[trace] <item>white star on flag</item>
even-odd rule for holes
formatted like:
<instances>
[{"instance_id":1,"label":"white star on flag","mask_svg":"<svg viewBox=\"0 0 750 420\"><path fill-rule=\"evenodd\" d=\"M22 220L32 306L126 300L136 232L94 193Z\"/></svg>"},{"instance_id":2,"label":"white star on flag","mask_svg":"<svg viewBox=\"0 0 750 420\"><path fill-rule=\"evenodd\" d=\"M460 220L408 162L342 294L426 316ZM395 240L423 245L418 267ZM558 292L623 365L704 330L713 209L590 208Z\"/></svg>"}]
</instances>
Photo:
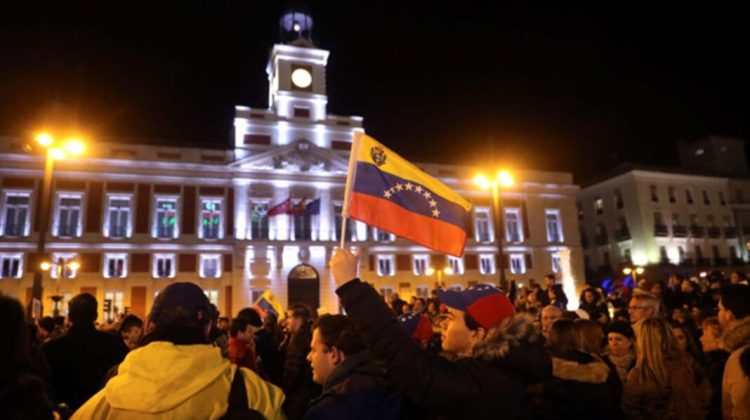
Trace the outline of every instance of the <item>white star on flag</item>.
<instances>
[{"instance_id":1,"label":"white star on flag","mask_svg":"<svg viewBox=\"0 0 750 420\"><path fill-rule=\"evenodd\" d=\"M399 183L397 183L395 187L397 189L395 190L402 191L403 189L403 185Z\"/></svg>"},{"instance_id":2,"label":"white star on flag","mask_svg":"<svg viewBox=\"0 0 750 420\"><path fill-rule=\"evenodd\" d=\"M437 202L435 200L431 200L430 202L430 206L432 207L436 207Z\"/></svg>"},{"instance_id":3,"label":"white star on flag","mask_svg":"<svg viewBox=\"0 0 750 420\"><path fill-rule=\"evenodd\" d=\"M412 190L413 186L413 184L409 182L405 185L407 191L408 190Z\"/></svg>"},{"instance_id":4,"label":"white star on flag","mask_svg":"<svg viewBox=\"0 0 750 420\"><path fill-rule=\"evenodd\" d=\"M422 187L419 185L418 184L415 188L415 192L420 193L422 192Z\"/></svg>"},{"instance_id":5,"label":"white star on flag","mask_svg":"<svg viewBox=\"0 0 750 420\"><path fill-rule=\"evenodd\" d=\"M386 190L384 193L384 197L389 199L392 195L392 192L390 190Z\"/></svg>"},{"instance_id":6,"label":"white star on flag","mask_svg":"<svg viewBox=\"0 0 750 420\"><path fill-rule=\"evenodd\" d=\"M437 216L438 218L440 213L439 210L435 209L433 210L432 211L432 215L437 218Z\"/></svg>"}]
</instances>

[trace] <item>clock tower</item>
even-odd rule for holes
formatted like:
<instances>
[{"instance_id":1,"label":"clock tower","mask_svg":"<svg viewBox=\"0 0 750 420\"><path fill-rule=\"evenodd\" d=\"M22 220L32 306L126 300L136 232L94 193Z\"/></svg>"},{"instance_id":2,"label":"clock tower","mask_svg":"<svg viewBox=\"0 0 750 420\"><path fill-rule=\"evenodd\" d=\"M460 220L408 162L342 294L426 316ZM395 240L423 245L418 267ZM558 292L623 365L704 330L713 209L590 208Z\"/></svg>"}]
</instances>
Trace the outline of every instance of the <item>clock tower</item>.
<instances>
[{"instance_id":1,"label":"clock tower","mask_svg":"<svg viewBox=\"0 0 750 420\"><path fill-rule=\"evenodd\" d=\"M314 122L326 120L326 108L327 102L325 73L329 52L315 47L312 41L313 20L310 14L304 7L297 6L285 11L280 20L280 36L283 43L273 46L266 69L269 79L269 108L280 118L296 118L310 120Z\"/></svg>"}]
</instances>

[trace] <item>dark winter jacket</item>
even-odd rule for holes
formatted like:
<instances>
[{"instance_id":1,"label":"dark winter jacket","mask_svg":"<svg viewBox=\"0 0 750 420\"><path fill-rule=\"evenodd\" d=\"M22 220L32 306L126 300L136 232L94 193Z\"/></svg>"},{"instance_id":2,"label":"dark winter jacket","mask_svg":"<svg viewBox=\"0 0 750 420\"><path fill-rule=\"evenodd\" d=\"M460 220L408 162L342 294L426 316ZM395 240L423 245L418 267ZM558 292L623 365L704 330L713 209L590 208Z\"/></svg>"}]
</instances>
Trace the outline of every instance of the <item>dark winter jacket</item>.
<instances>
[{"instance_id":1,"label":"dark winter jacket","mask_svg":"<svg viewBox=\"0 0 750 420\"><path fill-rule=\"evenodd\" d=\"M58 401L67 403L71 410L75 410L103 387L106 374L111 367L122 362L128 351L127 347L119 337L100 331L96 330L93 324L87 325L73 325L66 334L44 344L43 349L52 374L52 382Z\"/></svg>"},{"instance_id":2,"label":"dark winter jacket","mask_svg":"<svg viewBox=\"0 0 750 420\"><path fill-rule=\"evenodd\" d=\"M286 397L283 408L289 419L300 419L307 411L310 401L321 393L321 387L312 381L312 369L307 357L310 351L310 346L312 335L312 323L308 322L301 327L290 339L286 352L283 375L283 390Z\"/></svg>"},{"instance_id":3,"label":"dark winter jacket","mask_svg":"<svg viewBox=\"0 0 750 420\"><path fill-rule=\"evenodd\" d=\"M622 417L619 405L618 387L621 391L618 376L602 359L586 353L578 352L573 352L562 355L553 355L552 360L553 365L552 378L534 386L534 399L535 419L613 419Z\"/></svg>"},{"instance_id":4,"label":"dark winter jacket","mask_svg":"<svg viewBox=\"0 0 750 420\"><path fill-rule=\"evenodd\" d=\"M722 417L721 409L722 381L726 362L730 354L723 350L715 350L704 353L707 365L706 375L710 383L712 392L711 397L708 416L708 420L720 420Z\"/></svg>"},{"instance_id":5,"label":"dark winter jacket","mask_svg":"<svg viewBox=\"0 0 750 420\"><path fill-rule=\"evenodd\" d=\"M627 419L680 420L702 419L705 417L701 402L700 393L693 374L689 367L676 358L667 359L666 366L668 373L668 384L658 384L651 380L642 378L637 375L636 368L630 371L625 387L622 404Z\"/></svg>"},{"instance_id":6,"label":"dark winter jacket","mask_svg":"<svg viewBox=\"0 0 750 420\"><path fill-rule=\"evenodd\" d=\"M726 362L722 384L722 410L724 419L750 419L750 379L742 369L741 360L742 353L750 348L750 316L732 322L725 330L720 339L720 345L731 354Z\"/></svg>"},{"instance_id":7,"label":"dark winter jacket","mask_svg":"<svg viewBox=\"0 0 750 420\"><path fill-rule=\"evenodd\" d=\"M590 319L599 323L605 326L609 321L609 312L607 304L602 300L598 300L592 303L586 303L583 299L580 305L580 309L584 310L588 314Z\"/></svg>"},{"instance_id":8,"label":"dark winter jacket","mask_svg":"<svg viewBox=\"0 0 750 420\"><path fill-rule=\"evenodd\" d=\"M305 417L306 420L328 420L343 419L378 420L401 419L405 418L403 395L391 387L382 368L375 363L367 350L346 358L333 372L323 387L323 394L311 402L310 409Z\"/></svg>"},{"instance_id":9,"label":"dark winter jacket","mask_svg":"<svg viewBox=\"0 0 750 420\"><path fill-rule=\"evenodd\" d=\"M385 363L392 380L412 401L427 411L429 415L440 418L478 419L502 417L506 419L532 418L532 402L527 387L550 377L552 370L551 360L540 343L540 335L533 325L533 319L525 315L519 315L501 328L494 328L489 331L486 338L474 348L472 357L451 361L424 351L400 326L384 301L372 287L355 279L337 289L342 305L357 327L373 356Z\"/></svg>"},{"instance_id":10,"label":"dark winter jacket","mask_svg":"<svg viewBox=\"0 0 750 420\"><path fill-rule=\"evenodd\" d=\"M272 333L264 329L255 334L255 345L256 351L261 360L259 368L263 376L268 380L276 385L281 386L284 363L284 357L279 347L280 343Z\"/></svg>"}]
</instances>

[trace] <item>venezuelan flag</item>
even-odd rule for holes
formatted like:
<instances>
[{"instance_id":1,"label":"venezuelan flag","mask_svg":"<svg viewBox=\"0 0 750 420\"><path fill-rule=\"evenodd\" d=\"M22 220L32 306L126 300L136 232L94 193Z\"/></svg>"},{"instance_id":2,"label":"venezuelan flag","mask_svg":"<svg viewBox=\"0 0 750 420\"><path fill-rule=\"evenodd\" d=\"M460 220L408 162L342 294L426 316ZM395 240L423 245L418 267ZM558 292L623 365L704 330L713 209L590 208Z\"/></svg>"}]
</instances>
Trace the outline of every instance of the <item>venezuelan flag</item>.
<instances>
[{"instance_id":1,"label":"venezuelan flag","mask_svg":"<svg viewBox=\"0 0 750 420\"><path fill-rule=\"evenodd\" d=\"M280 302L276 298L270 290L266 290L257 300L253 306L260 311L263 318L265 318L266 314L270 313L275 315L278 320L283 312L283 308Z\"/></svg>"},{"instance_id":2,"label":"venezuelan flag","mask_svg":"<svg viewBox=\"0 0 750 420\"><path fill-rule=\"evenodd\" d=\"M455 256L462 256L466 242L471 204L455 192L436 179L427 174L374 139L357 131L352 145L343 214L350 217L394 234L436 251Z\"/></svg>"}]
</instances>

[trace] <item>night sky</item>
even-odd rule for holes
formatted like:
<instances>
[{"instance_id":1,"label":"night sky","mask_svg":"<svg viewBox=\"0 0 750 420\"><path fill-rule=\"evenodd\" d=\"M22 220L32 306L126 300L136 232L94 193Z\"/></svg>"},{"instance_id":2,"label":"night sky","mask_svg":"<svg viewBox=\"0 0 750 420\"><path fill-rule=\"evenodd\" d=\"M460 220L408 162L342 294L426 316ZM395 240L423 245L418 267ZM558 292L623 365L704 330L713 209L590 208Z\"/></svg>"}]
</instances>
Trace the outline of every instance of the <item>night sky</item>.
<instances>
[{"instance_id":1,"label":"night sky","mask_svg":"<svg viewBox=\"0 0 750 420\"><path fill-rule=\"evenodd\" d=\"M713 134L750 138L750 96L746 14L704 3L695 6L624 3L593 6L540 6L521 1L489 6L460 1L437 7L433 2L307 1L315 19L314 40L317 46L331 51L327 76L330 114L364 116L367 132L413 160L463 164L479 164L492 146L497 163L513 167L574 172L577 182L626 161L664 165L677 165L677 141ZM235 104L266 108L268 88L265 67L270 47L278 40L278 20L285 5L269 1L183 1L109 2L16 9L0 9L0 134L21 135L32 132L53 110L80 125L95 140L228 148Z\"/></svg>"}]
</instances>

